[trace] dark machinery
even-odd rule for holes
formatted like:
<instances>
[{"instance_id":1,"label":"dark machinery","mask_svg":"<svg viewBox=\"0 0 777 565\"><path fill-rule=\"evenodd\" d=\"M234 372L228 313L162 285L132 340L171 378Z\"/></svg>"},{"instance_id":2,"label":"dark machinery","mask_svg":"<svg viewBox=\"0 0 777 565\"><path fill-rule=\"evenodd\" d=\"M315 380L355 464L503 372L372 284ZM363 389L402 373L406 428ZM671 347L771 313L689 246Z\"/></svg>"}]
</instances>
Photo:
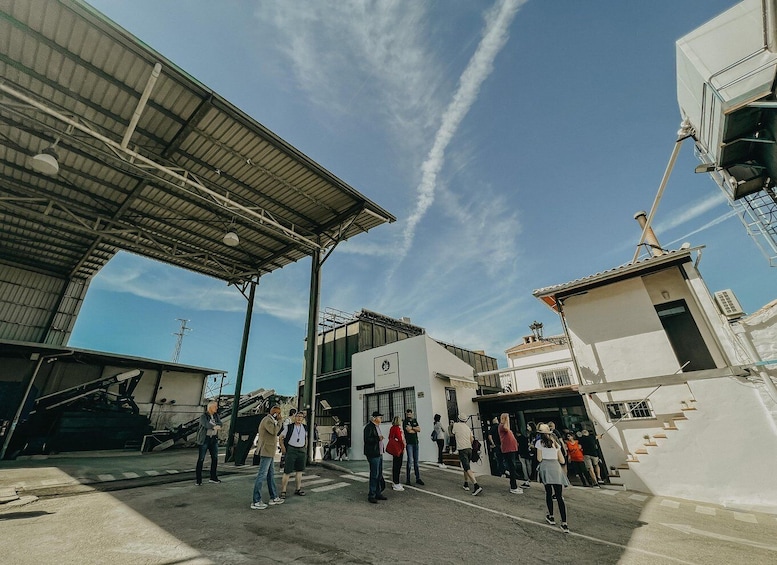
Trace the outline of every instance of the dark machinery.
<instances>
[{"instance_id":1,"label":"dark machinery","mask_svg":"<svg viewBox=\"0 0 777 565\"><path fill-rule=\"evenodd\" d=\"M111 376L105 377L37 398L26 422L20 427L18 435L23 444L19 446L22 453L28 454L107 449L120 449L138 447L144 435L150 431L150 423L147 417L139 414L139 409L133 398L133 393L143 374L141 370L135 369ZM118 384L116 392L108 390Z\"/></svg>"}]
</instances>

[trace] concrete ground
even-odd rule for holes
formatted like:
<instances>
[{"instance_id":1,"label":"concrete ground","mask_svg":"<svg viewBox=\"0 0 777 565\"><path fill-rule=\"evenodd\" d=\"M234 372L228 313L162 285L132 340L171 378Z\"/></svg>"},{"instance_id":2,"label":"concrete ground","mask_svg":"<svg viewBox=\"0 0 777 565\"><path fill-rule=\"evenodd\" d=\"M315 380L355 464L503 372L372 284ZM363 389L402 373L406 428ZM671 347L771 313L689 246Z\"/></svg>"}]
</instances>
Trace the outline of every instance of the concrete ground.
<instances>
[{"instance_id":1,"label":"concrete ground","mask_svg":"<svg viewBox=\"0 0 777 565\"><path fill-rule=\"evenodd\" d=\"M521 495L509 494L507 479L484 475L479 478L485 493L476 497L461 488L462 471L421 464L425 486L408 486L404 492L385 491L389 501L368 504L365 461L328 462L307 468L303 486L308 496L289 496L284 504L257 511L249 508L256 467L220 464L221 484L193 485L196 451L187 449L144 455L93 454L1 463L0 472L0 553L3 564L137 564L362 563L613 563L634 564L746 562L756 564L777 562L777 516L740 512L686 500L663 498L625 491L573 487L565 490L571 534L545 523L544 489L535 483Z\"/></svg>"}]
</instances>

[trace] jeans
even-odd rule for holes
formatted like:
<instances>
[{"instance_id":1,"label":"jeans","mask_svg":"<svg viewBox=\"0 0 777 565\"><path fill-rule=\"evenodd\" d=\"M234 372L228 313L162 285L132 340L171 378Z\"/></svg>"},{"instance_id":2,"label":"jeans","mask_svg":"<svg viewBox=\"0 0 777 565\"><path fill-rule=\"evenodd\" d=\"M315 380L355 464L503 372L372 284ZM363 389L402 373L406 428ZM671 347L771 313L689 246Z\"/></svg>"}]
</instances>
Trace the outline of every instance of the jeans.
<instances>
[{"instance_id":1,"label":"jeans","mask_svg":"<svg viewBox=\"0 0 777 565\"><path fill-rule=\"evenodd\" d=\"M211 459L210 468L210 480L217 480L218 444L218 436L207 436L203 444L199 446L199 452L196 467L196 483L202 483L202 474L204 461L207 452L210 452Z\"/></svg>"},{"instance_id":2,"label":"jeans","mask_svg":"<svg viewBox=\"0 0 777 565\"><path fill-rule=\"evenodd\" d=\"M526 483L530 482L531 477L531 473L532 461L530 458L519 457L522 468L524 480Z\"/></svg>"},{"instance_id":3,"label":"jeans","mask_svg":"<svg viewBox=\"0 0 777 565\"><path fill-rule=\"evenodd\" d=\"M438 464L443 464L443 455L445 443L445 439L438 439L436 441L438 449Z\"/></svg>"},{"instance_id":4,"label":"jeans","mask_svg":"<svg viewBox=\"0 0 777 565\"><path fill-rule=\"evenodd\" d=\"M412 444L408 443L406 447L407 451L408 458L406 464L406 478L407 482L410 482L410 478L411 460L412 462L416 480L417 482L420 478L420 474L418 458L419 448L419 444Z\"/></svg>"},{"instance_id":5,"label":"jeans","mask_svg":"<svg viewBox=\"0 0 777 565\"><path fill-rule=\"evenodd\" d=\"M368 498L376 498L381 491L381 482L383 471L383 460L381 455L376 457L368 458L370 472L369 481L369 489Z\"/></svg>"},{"instance_id":6,"label":"jeans","mask_svg":"<svg viewBox=\"0 0 777 565\"><path fill-rule=\"evenodd\" d=\"M510 489L517 489L517 481L516 452L508 452L506 453L502 453L503 458L506 464L507 470L509 471L510 477L509 481L510 483Z\"/></svg>"},{"instance_id":7,"label":"jeans","mask_svg":"<svg viewBox=\"0 0 777 565\"><path fill-rule=\"evenodd\" d=\"M253 502L257 503L262 501L261 491L264 480L266 479L269 493L270 501L278 497L278 495L274 481L274 458L269 456L260 456L259 468L254 486L253 495Z\"/></svg>"}]
</instances>

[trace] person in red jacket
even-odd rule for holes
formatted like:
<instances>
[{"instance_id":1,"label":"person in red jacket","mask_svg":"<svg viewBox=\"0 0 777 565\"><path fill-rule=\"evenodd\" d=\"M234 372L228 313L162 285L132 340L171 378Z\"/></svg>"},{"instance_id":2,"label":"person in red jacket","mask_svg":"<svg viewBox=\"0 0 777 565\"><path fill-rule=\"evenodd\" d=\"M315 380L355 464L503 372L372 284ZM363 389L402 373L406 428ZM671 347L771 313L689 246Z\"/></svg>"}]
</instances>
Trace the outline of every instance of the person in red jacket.
<instances>
[{"instance_id":1,"label":"person in red jacket","mask_svg":"<svg viewBox=\"0 0 777 565\"><path fill-rule=\"evenodd\" d=\"M566 444L568 456L568 473L573 476L578 475L584 487L593 486L590 482L587 471L584 464L584 456L582 448L573 433L568 433L566 437Z\"/></svg>"},{"instance_id":2,"label":"person in red jacket","mask_svg":"<svg viewBox=\"0 0 777 565\"><path fill-rule=\"evenodd\" d=\"M392 467L392 489L395 491L405 491L400 481L400 474L403 460L403 456L405 447L405 443L401 426L401 420L399 416L395 416L392 421L392 425L390 429L386 451L391 454L393 458Z\"/></svg>"}]
</instances>

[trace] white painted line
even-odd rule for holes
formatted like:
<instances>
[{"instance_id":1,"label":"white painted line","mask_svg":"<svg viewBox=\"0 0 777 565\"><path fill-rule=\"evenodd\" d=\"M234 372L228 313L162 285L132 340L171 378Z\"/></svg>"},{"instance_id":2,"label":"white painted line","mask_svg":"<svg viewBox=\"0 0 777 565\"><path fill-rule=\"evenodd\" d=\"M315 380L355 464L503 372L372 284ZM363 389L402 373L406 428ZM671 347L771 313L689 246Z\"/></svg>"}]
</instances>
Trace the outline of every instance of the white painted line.
<instances>
[{"instance_id":1,"label":"white painted line","mask_svg":"<svg viewBox=\"0 0 777 565\"><path fill-rule=\"evenodd\" d=\"M41 481L41 484L45 486L60 484L62 483L62 481L58 479L47 479Z\"/></svg>"},{"instance_id":2,"label":"white painted line","mask_svg":"<svg viewBox=\"0 0 777 565\"><path fill-rule=\"evenodd\" d=\"M113 474L101 474L97 476L100 481L112 481L116 480Z\"/></svg>"},{"instance_id":3,"label":"white painted line","mask_svg":"<svg viewBox=\"0 0 777 565\"><path fill-rule=\"evenodd\" d=\"M662 523L661 525L680 531L686 534L694 534L700 536L704 536L720 540L737 543L748 546L777 552L777 546L773 546L758 542L741 538L733 537L702 530L696 529L688 525L682 524L668 524Z\"/></svg>"},{"instance_id":4,"label":"white painted line","mask_svg":"<svg viewBox=\"0 0 777 565\"><path fill-rule=\"evenodd\" d=\"M349 486L353 483L341 482L340 483L336 483L311 489L309 489L313 492L323 492L337 489Z\"/></svg>"},{"instance_id":5,"label":"white painted line","mask_svg":"<svg viewBox=\"0 0 777 565\"><path fill-rule=\"evenodd\" d=\"M411 487L417 492L440 498L496 515L506 517L524 523L548 529L558 533L560 531L558 526L551 526L543 522L528 519L485 507L459 499L436 493L428 490L418 489ZM670 561L684 564L685 565L697 565L696 563L683 560L673 556L632 547L572 531L565 536L575 537L610 546L622 549L624 553L633 552L654 557L658 557ZM468 497L472 498L471 493Z\"/></svg>"},{"instance_id":6,"label":"white painted line","mask_svg":"<svg viewBox=\"0 0 777 565\"><path fill-rule=\"evenodd\" d=\"M354 473L357 475L364 476L369 478L370 473L368 472L366 472L362 471L364 472L360 472Z\"/></svg>"},{"instance_id":7,"label":"white painted line","mask_svg":"<svg viewBox=\"0 0 777 565\"><path fill-rule=\"evenodd\" d=\"M613 496L618 495L616 494L620 491L609 489L602 488L600 489L596 489L598 493L602 495Z\"/></svg>"},{"instance_id":8,"label":"white painted line","mask_svg":"<svg viewBox=\"0 0 777 565\"><path fill-rule=\"evenodd\" d=\"M145 471L145 473L150 476L156 476L160 474L160 472L155 470L149 470Z\"/></svg>"},{"instance_id":9,"label":"white painted line","mask_svg":"<svg viewBox=\"0 0 777 565\"><path fill-rule=\"evenodd\" d=\"M140 476L136 473L132 472L124 472L123 475L124 477L129 479L133 478L137 478Z\"/></svg>"},{"instance_id":10,"label":"white painted line","mask_svg":"<svg viewBox=\"0 0 777 565\"><path fill-rule=\"evenodd\" d=\"M671 508L675 508L675 509L680 507L680 505L678 502L671 500L665 499L661 501L660 506L668 507Z\"/></svg>"},{"instance_id":11,"label":"white painted line","mask_svg":"<svg viewBox=\"0 0 777 565\"><path fill-rule=\"evenodd\" d=\"M342 478L345 478L359 482L369 482L369 478L366 478L358 475L352 474L344 474L339 476Z\"/></svg>"},{"instance_id":12,"label":"white painted line","mask_svg":"<svg viewBox=\"0 0 777 565\"><path fill-rule=\"evenodd\" d=\"M329 479L323 478L325 479L319 479L311 481L307 481L303 479L303 484L307 487L311 486L312 485L319 484L328 483L333 481L333 479Z\"/></svg>"},{"instance_id":13,"label":"white painted line","mask_svg":"<svg viewBox=\"0 0 777 565\"><path fill-rule=\"evenodd\" d=\"M629 498L638 501L643 501L647 499L648 497L645 495L635 494L633 494L629 496Z\"/></svg>"},{"instance_id":14,"label":"white painted line","mask_svg":"<svg viewBox=\"0 0 777 565\"><path fill-rule=\"evenodd\" d=\"M180 472L177 470L166 470L165 472L169 474L177 474Z\"/></svg>"},{"instance_id":15,"label":"white painted line","mask_svg":"<svg viewBox=\"0 0 777 565\"><path fill-rule=\"evenodd\" d=\"M754 515L745 513L736 512L732 514L736 520L749 523L758 523L756 518Z\"/></svg>"},{"instance_id":16,"label":"white painted line","mask_svg":"<svg viewBox=\"0 0 777 565\"><path fill-rule=\"evenodd\" d=\"M716 509L711 507L699 506L697 505L695 508L695 512L701 514L709 515L714 516L716 515Z\"/></svg>"}]
</instances>

